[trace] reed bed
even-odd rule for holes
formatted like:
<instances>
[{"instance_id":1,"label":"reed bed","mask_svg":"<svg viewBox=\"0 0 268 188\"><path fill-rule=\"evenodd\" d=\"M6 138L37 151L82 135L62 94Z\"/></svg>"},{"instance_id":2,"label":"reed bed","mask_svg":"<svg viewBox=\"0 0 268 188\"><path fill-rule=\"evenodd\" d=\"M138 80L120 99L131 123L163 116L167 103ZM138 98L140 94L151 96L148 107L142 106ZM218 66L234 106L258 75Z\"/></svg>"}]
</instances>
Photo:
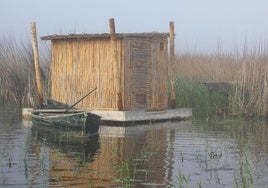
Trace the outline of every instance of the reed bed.
<instances>
[{"instance_id":1,"label":"reed bed","mask_svg":"<svg viewBox=\"0 0 268 188\"><path fill-rule=\"evenodd\" d=\"M227 114L241 117L267 117L268 113L268 56L267 52L268 45L267 41L260 41L249 47L248 43L245 43L242 53L234 52L236 53L224 53L218 52L214 54L200 54L196 53L190 54L186 53L177 55L175 64L177 79L177 100L178 106L191 107L197 107L192 104L180 104L185 103L185 99L181 99L179 98L185 88L180 86L185 85L185 79L188 82L187 87L193 87L187 94L193 97L191 99L188 95L189 102L198 101L203 107L207 114L209 114L209 109L213 107L218 107L215 112L220 111L227 115ZM228 96L228 100L224 99L225 95L219 95L218 102L221 101L226 101L226 103L219 106L216 102L212 100L208 90L201 86L203 82L227 82L232 85L232 89L228 91L224 91ZM196 97L196 93L200 93L201 97Z\"/></svg>"},{"instance_id":2,"label":"reed bed","mask_svg":"<svg viewBox=\"0 0 268 188\"><path fill-rule=\"evenodd\" d=\"M220 51L208 54L192 53L177 54L175 60L176 84L176 98L178 107L192 107L196 115L207 116L221 114L242 117L267 117L268 113L268 44L266 40L258 40L250 46L246 41L242 52L225 53ZM36 88L34 78L34 71L33 56L31 44L28 40L18 43L15 41L14 37L2 37L0 40L0 97L1 105L12 103L26 107L35 106L36 96ZM45 98L49 98L49 73L50 51L49 47L42 43L39 45L41 69ZM227 82L232 84L232 89L227 91L209 91L201 82Z\"/></svg>"},{"instance_id":3,"label":"reed bed","mask_svg":"<svg viewBox=\"0 0 268 188\"><path fill-rule=\"evenodd\" d=\"M1 106L13 104L27 107L28 106L33 106L36 97L36 93L34 77L33 65L33 55L30 41L27 41L19 43L16 42L13 37L2 37L0 40L0 96ZM47 84L48 72L47 64L49 57L43 53L43 56L41 56L42 74L44 82L44 87L48 89ZM43 50L44 52L48 50Z\"/></svg>"}]
</instances>

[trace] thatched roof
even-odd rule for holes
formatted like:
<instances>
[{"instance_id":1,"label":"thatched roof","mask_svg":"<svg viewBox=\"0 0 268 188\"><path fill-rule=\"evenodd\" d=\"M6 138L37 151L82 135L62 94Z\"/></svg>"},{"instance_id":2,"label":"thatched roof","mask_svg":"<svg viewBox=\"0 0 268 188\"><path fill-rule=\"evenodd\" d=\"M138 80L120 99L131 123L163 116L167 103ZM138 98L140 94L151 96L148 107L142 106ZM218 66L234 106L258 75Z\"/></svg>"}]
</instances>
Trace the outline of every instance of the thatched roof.
<instances>
[{"instance_id":1,"label":"thatched roof","mask_svg":"<svg viewBox=\"0 0 268 188\"><path fill-rule=\"evenodd\" d=\"M108 39L112 36L108 33L96 34L91 34L84 33L80 34L75 34L59 35L57 34L45 36L41 37L42 40L60 40L77 39L81 40L85 39L87 40L94 39ZM167 38L169 37L169 33L162 33L156 32L153 32L149 33L116 33L116 38Z\"/></svg>"}]
</instances>

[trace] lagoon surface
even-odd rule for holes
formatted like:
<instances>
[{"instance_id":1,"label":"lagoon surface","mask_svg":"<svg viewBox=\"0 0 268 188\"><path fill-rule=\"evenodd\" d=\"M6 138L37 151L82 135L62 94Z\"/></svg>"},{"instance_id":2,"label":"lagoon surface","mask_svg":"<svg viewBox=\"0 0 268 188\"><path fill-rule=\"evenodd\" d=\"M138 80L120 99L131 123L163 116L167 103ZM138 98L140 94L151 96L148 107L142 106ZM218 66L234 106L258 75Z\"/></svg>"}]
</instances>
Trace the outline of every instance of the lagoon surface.
<instances>
[{"instance_id":1,"label":"lagoon surface","mask_svg":"<svg viewBox=\"0 0 268 188\"><path fill-rule=\"evenodd\" d=\"M86 139L79 139L65 133L43 131L32 125L30 120L22 119L21 114L11 111L0 111L0 118L0 187L109 187L244 187L268 187L268 121L223 119L213 120L193 120L158 123L147 125L138 125L130 127L101 126L99 135Z\"/></svg>"}]
</instances>

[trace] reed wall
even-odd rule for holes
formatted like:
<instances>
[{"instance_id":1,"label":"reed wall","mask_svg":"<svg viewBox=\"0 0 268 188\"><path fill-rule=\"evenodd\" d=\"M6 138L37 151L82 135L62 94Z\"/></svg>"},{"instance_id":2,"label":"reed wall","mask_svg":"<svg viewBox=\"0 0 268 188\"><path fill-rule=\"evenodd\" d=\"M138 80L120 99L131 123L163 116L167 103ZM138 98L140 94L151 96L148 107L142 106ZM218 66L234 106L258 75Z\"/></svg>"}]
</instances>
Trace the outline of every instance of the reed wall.
<instances>
[{"instance_id":1,"label":"reed wall","mask_svg":"<svg viewBox=\"0 0 268 188\"><path fill-rule=\"evenodd\" d=\"M123 110L163 110L167 108L167 65L168 61L167 46L167 38L159 37L161 38L135 38L128 37L124 38L120 38L116 40L116 50L117 58L114 58L114 52L109 38L84 40L80 39L52 40L52 54L51 77L51 98L70 105L73 104L97 86L97 91L91 94L76 106L79 107L94 109L113 110L119 109L116 102L117 90L116 75L118 72L114 70L116 68L115 63L119 64L120 73L121 91Z\"/></svg>"},{"instance_id":2,"label":"reed wall","mask_svg":"<svg viewBox=\"0 0 268 188\"><path fill-rule=\"evenodd\" d=\"M78 104L77 107L100 108L111 109L116 108L116 104L114 103L116 95L116 85L113 73L113 67L112 54L110 46L110 40L68 40L58 40L52 42L52 56L51 79L51 97L56 100L69 104L73 104L97 86L97 90ZM121 45L119 40L117 44L119 49ZM120 50L118 50L118 56L120 57ZM118 58L119 62L122 59Z\"/></svg>"}]
</instances>

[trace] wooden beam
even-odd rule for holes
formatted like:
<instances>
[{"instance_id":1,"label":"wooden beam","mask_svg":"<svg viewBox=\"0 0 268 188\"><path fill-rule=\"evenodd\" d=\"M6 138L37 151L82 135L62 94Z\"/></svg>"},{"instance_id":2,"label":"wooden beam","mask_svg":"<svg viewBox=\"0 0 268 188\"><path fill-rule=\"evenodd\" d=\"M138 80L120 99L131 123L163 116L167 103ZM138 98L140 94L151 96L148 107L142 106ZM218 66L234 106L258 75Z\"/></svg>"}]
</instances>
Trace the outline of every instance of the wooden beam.
<instances>
[{"instance_id":1,"label":"wooden beam","mask_svg":"<svg viewBox=\"0 0 268 188\"><path fill-rule=\"evenodd\" d=\"M114 18L110 18L109 20L109 24L110 30L111 41L115 41L116 40L115 33L115 27Z\"/></svg>"},{"instance_id":2,"label":"wooden beam","mask_svg":"<svg viewBox=\"0 0 268 188\"><path fill-rule=\"evenodd\" d=\"M171 91L170 95L171 101L171 108L174 109L176 108L176 101L175 84L175 68L174 64L175 58L175 40L174 27L174 23L172 20L169 24L170 28L170 34L169 32L170 38L170 57L169 70L171 86Z\"/></svg>"},{"instance_id":3,"label":"wooden beam","mask_svg":"<svg viewBox=\"0 0 268 188\"><path fill-rule=\"evenodd\" d=\"M123 110L122 103L122 97L121 80L121 68L120 63L118 60L118 54L117 49L116 36L115 27L114 18L110 18L109 21L110 31L111 41L111 45L113 53L114 69L113 67L114 73L113 71L116 81L116 99L117 109L119 110Z\"/></svg>"},{"instance_id":4,"label":"wooden beam","mask_svg":"<svg viewBox=\"0 0 268 188\"><path fill-rule=\"evenodd\" d=\"M40 106L44 105L43 94L43 90L42 86L41 77L39 61L38 44L37 40L36 27L36 23L32 21L31 26L32 44L34 59L35 78L37 88L37 92L39 103Z\"/></svg>"}]
</instances>

